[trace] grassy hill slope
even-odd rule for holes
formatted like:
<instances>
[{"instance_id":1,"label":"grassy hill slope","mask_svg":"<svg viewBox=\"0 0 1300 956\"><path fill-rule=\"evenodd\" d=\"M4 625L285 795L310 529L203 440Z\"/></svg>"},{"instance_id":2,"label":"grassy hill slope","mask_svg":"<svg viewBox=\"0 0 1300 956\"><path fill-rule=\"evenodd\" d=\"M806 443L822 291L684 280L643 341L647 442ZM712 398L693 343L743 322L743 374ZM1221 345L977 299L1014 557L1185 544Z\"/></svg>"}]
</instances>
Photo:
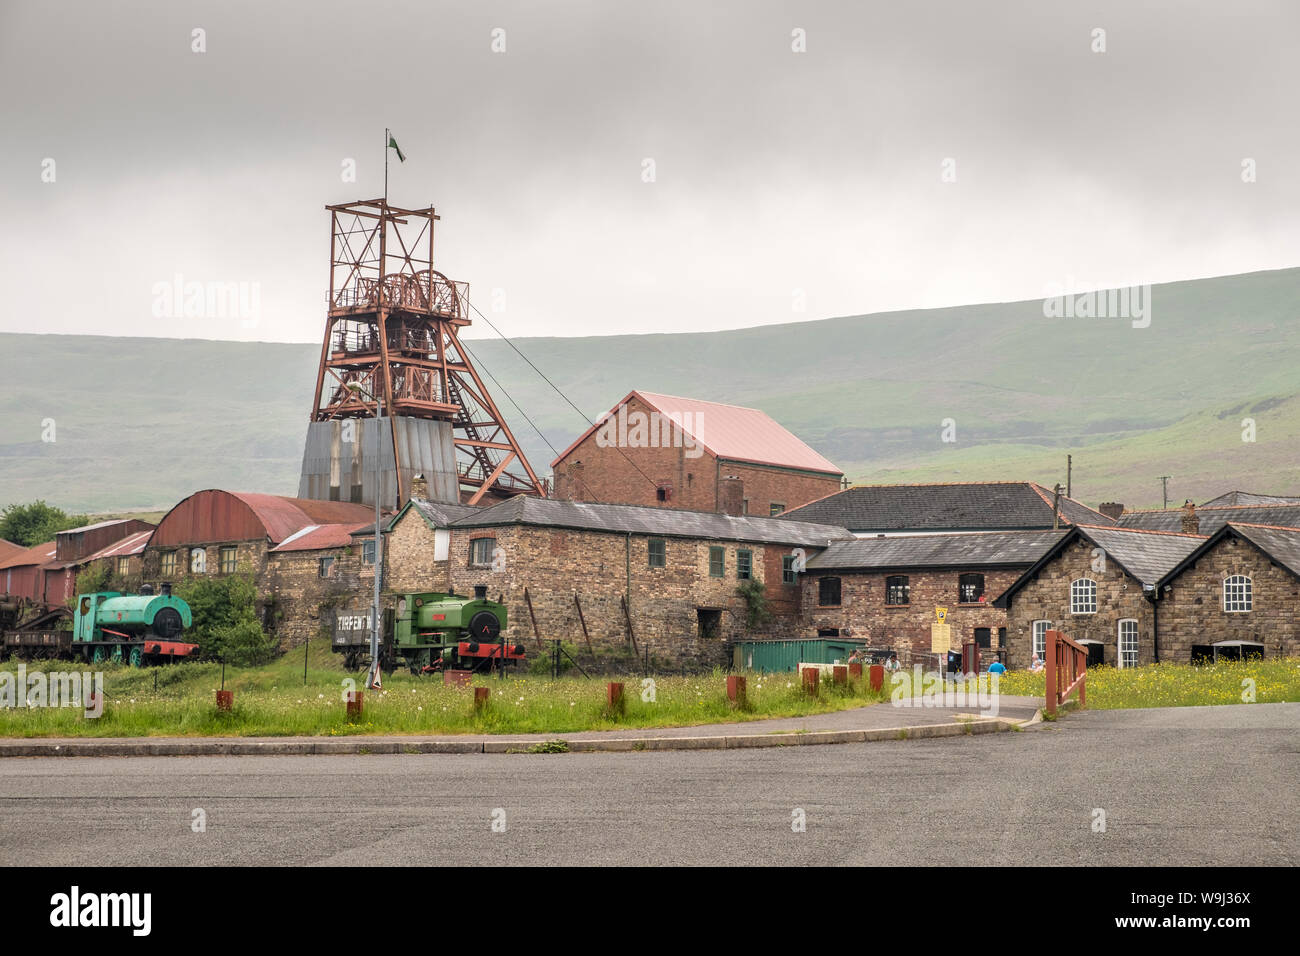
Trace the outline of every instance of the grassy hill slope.
<instances>
[{"instance_id":1,"label":"grassy hill slope","mask_svg":"<svg viewBox=\"0 0 1300 956\"><path fill-rule=\"evenodd\" d=\"M1138 329L1122 318L1045 319L1041 301L887 313L713 333L520 339L516 343L589 416L603 411L633 387L761 407L861 481L1034 479L1064 482L1065 454L1075 454L1075 495L1093 503L1114 498L1135 507L1160 504L1158 475L1170 474L1170 497L1203 499L1233 487L1276 493L1300 490L1300 268L1154 286L1150 327ZM165 507L194 489L213 486L291 494L295 491L318 346L70 336L0 335L0 503L42 497L74 510ZM471 340L470 349L499 385L495 396L538 471L585 427L582 418L500 340ZM1256 442L1241 441L1243 417L1256 421ZM941 442L941 422L955 421L957 442ZM56 442L42 442L43 420L54 419ZM521 406L546 437L539 437L502 391Z\"/></svg>"}]
</instances>

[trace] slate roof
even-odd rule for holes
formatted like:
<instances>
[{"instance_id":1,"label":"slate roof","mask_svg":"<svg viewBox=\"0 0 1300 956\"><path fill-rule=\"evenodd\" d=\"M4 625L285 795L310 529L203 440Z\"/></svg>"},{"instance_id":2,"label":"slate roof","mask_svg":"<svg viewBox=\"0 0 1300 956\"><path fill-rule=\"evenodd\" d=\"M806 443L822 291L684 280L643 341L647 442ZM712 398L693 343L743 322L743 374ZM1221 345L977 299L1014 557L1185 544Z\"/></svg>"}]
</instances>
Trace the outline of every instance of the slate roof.
<instances>
[{"instance_id":1,"label":"slate roof","mask_svg":"<svg viewBox=\"0 0 1300 956\"><path fill-rule=\"evenodd\" d=\"M851 538L851 533L842 527L749 516L740 516L633 505L591 503L518 495L510 499L453 522L451 527L470 528L522 524L604 532L823 547L830 541Z\"/></svg>"},{"instance_id":2,"label":"slate roof","mask_svg":"<svg viewBox=\"0 0 1300 956\"><path fill-rule=\"evenodd\" d=\"M1071 529L1002 594L992 602L995 606L1005 608L1013 595L1036 576L1040 569L1074 541L1083 539L1104 550L1107 561L1115 563L1144 586L1154 586L1167 574L1207 541L1207 536L1136 529L1122 529L1111 526L1095 526L1081 525Z\"/></svg>"},{"instance_id":3,"label":"slate roof","mask_svg":"<svg viewBox=\"0 0 1300 956\"><path fill-rule=\"evenodd\" d=\"M1231 506L1205 506L1197 508L1195 512L1199 520L1198 533L1207 536L1216 532L1227 522L1259 524L1280 527L1300 527L1300 503L1296 504ZM1118 521L1120 527L1180 532L1183 508L1172 508L1125 512Z\"/></svg>"},{"instance_id":4,"label":"slate roof","mask_svg":"<svg viewBox=\"0 0 1300 956\"><path fill-rule=\"evenodd\" d=\"M1290 571L1295 576L1300 577L1300 529L1248 524L1232 522L1224 525L1191 554L1165 574L1159 583L1163 584L1174 579L1188 566L1214 547L1224 537L1233 534L1241 537L1257 547L1274 562Z\"/></svg>"},{"instance_id":5,"label":"slate roof","mask_svg":"<svg viewBox=\"0 0 1300 956\"><path fill-rule=\"evenodd\" d=\"M1300 504L1300 496L1283 496L1267 495L1237 491L1231 491L1206 502L1199 507L1237 506L1257 506L1287 504Z\"/></svg>"},{"instance_id":6,"label":"slate roof","mask_svg":"<svg viewBox=\"0 0 1300 956\"><path fill-rule=\"evenodd\" d=\"M977 482L967 483L876 485L855 486L784 513L781 519L841 525L857 533L922 530L945 531L1053 529L1052 492L1033 482ZM1111 519L1063 495L1059 501L1063 524L1112 524Z\"/></svg>"},{"instance_id":7,"label":"slate roof","mask_svg":"<svg viewBox=\"0 0 1300 956\"><path fill-rule=\"evenodd\" d=\"M873 570L915 568L1001 568L1030 566L1067 534L1066 530L1048 531L984 532L931 535L906 535L858 538L847 541L837 541L807 562L808 570Z\"/></svg>"},{"instance_id":8,"label":"slate roof","mask_svg":"<svg viewBox=\"0 0 1300 956\"><path fill-rule=\"evenodd\" d=\"M716 457L733 461L773 465L842 476L841 470L761 410L638 390L633 390L585 432L552 462L553 468L633 397L677 423L704 448Z\"/></svg>"}]
</instances>

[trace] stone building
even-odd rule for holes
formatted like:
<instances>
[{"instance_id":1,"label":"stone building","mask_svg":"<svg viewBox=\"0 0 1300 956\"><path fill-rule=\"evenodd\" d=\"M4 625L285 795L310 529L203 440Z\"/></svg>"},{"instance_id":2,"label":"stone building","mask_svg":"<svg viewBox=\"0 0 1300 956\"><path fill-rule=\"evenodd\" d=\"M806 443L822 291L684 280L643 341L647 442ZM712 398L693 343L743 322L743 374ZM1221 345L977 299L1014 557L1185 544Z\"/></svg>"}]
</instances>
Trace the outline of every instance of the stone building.
<instances>
[{"instance_id":1,"label":"stone building","mask_svg":"<svg viewBox=\"0 0 1300 956\"><path fill-rule=\"evenodd\" d=\"M633 390L553 461L555 499L629 504L769 517L839 491L844 476L838 468L760 410Z\"/></svg>"},{"instance_id":2,"label":"stone building","mask_svg":"<svg viewBox=\"0 0 1300 956\"><path fill-rule=\"evenodd\" d=\"M486 585L489 597L508 605L507 639L536 651L542 641L561 639L600 654L631 652L687 669L727 664L730 642L742 638L792 636L798 631L801 606L796 562L801 555L849 537L844 529L764 518L518 496L497 505L458 517L440 505L411 504L394 519L387 535L387 591L434 589L470 595L475 585ZM745 581L757 581L770 618L762 627L750 623L750 604L737 591Z\"/></svg>"},{"instance_id":3,"label":"stone building","mask_svg":"<svg viewBox=\"0 0 1300 956\"><path fill-rule=\"evenodd\" d=\"M180 582L192 576L218 576L241 573L250 575L257 588L263 625L280 636L282 648L314 636L320 626L321 603L328 606L373 580L373 508L347 502L323 501L210 489L193 494L172 508L155 529L143 555L143 579L149 583ZM317 580L309 580L314 569Z\"/></svg>"},{"instance_id":4,"label":"stone building","mask_svg":"<svg viewBox=\"0 0 1300 956\"><path fill-rule=\"evenodd\" d=\"M936 620L936 609L943 608L951 631L951 650L958 650L969 640L980 646L982 660L990 662L1004 650L1007 614L992 601L1065 535L1066 531L1032 531L866 537L836 542L808 560L802 591L804 623L809 635L850 637L867 641L872 651L896 653L905 666L915 662L932 665L931 626Z\"/></svg>"},{"instance_id":5,"label":"stone building","mask_svg":"<svg viewBox=\"0 0 1300 956\"><path fill-rule=\"evenodd\" d=\"M1300 656L1300 530L1232 522L1221 527L1156 583L1159 594L1157 636L1160 659L1182 663L1199 659L1236 659L1257 654L1267 657Z\"/></svg>"},{"instance_id":6,"label":"stone building","mask_svg":"<svg viewBox=\"0 0 1300 956\"><path fill-rule=\"evenodd\" d=\"M1163 612L1155 598L1159 581L1207 540L1197 534L1080 525L1069 531L993 602L1007 611L1007 667L1026 668L1034 655L1043 656L1046 630L1058 630L1089 648L1089 664L1110 664L1123 667L1149 664L1159 660L1156 636L1157 616Z\"/></svg>"},{"instance_id":7,"label":"stone building","mask_svg":"<svg viewBox=\"0 0 1300 956\"><path fill-rule=\"evenodd\" d=\"M1228 522L1257 524L1279 527L1300 527L1300 503L1290 503L1282 500L1264 503L1252 502L1240 504L1189 506L1190 502L1179 508L1125 511L1118 521L1119 527L1171 531L1190 531L1206 535L1213 534ZM1234 496L1220 496L1224 500L1239 500Z\"/></svg>"}]
</instances>

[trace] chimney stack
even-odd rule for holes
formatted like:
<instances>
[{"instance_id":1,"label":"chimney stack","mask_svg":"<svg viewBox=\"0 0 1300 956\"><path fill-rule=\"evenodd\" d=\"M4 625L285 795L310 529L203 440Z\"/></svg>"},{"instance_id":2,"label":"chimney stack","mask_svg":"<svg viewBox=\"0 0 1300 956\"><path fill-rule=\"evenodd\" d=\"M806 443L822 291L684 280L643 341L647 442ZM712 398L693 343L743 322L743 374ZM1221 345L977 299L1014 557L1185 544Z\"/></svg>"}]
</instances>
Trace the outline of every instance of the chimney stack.
<instances>
[{"instance_id":1,"label":"chimney stack","mask_svg":"<svg viewBox=\"0 0 1300 956\"><path fill-rule=\"evenodd\" d=\"M1183 506L1181 518L1181 529L1183 533L1194 534L1199 534L1199 518L1196 513L1195 506L1189 498Z\"/></svg>"},{"instance_id":2,"label":"chimney stack","mask_svg":"<svg viewBox=\"0 0 1300 956\"><path fill-rule=\"evenodd\" d=\"M423 474L418 474L413 477L410 492L410 497L415 499L428 500L428 493L427 480Z\"/></svg>"},{"instance_id":3,"label":"chimney stack","mask_svg":"<svg viewBox=\"0 0 1300 956\"><path fill-rule=\"evenodd\" d=\"M719 479L718 493L719 511L724 514L735 516L741 516L744 512L744 481L736 476L727 476Z\"/></svg>"},{"instance_id":4,"label":"chimney stack","mask_svg":"<svg viewBox=\"0 0 1300 956\"><path fill-rule=\"evenodd\" d=\"M1124 504L1115 502L1103 502L1098 507L1098 511L1104 515L1114 520L1118 520L1124 512Z\"/></svg>"}]
</instances>

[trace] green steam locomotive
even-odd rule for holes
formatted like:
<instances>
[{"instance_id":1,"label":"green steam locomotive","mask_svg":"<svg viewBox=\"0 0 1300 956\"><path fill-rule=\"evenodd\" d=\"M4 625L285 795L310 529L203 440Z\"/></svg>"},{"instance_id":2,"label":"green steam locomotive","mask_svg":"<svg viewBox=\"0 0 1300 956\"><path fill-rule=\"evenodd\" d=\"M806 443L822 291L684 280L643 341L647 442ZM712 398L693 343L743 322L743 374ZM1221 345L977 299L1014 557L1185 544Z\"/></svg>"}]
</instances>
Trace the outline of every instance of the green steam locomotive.
<instances>
[{"instance_id":1,"label":"green steam locomotive","mask_svg":"<svg viewBox=\"0 0 1300 956\"><path fill-rule=\"evenodd\" d=\"M416 592L397 595L395 607L385 613L381 637L381 667L390 672L401 662L415 674L426 674L452 670L489 670L519 663L525 658L525 648L520 644L510 644L503 637L507 622L506 605L486 599L486 586L479 585L472 598L439 592ZM348 669L357 669L369 655L370 613L341 612L336 618L332 647L335 652L343 653Z\"/></svg>"},{"instance_id":2,"label":"green steam locomotive","mask_svg":"<svg viewBox=\"0 0 1300 956\"><path fill-rule=\"evenodd\" d=\"M172 595L170 585L164 583L161 594L154 594L150 586L143 586L138 594L128 595L117 592L97 592L78 595L73 613L71 631L57 625L67 620L66 611L60 609L44 612L36 617L18 623L3 635L3 654L29 659L60 657L96 663L112 660L135 666L186 658L197 650L199 645L178 640L192 625L192 613L186 601Z\"/></svg>"}]
</instances>

